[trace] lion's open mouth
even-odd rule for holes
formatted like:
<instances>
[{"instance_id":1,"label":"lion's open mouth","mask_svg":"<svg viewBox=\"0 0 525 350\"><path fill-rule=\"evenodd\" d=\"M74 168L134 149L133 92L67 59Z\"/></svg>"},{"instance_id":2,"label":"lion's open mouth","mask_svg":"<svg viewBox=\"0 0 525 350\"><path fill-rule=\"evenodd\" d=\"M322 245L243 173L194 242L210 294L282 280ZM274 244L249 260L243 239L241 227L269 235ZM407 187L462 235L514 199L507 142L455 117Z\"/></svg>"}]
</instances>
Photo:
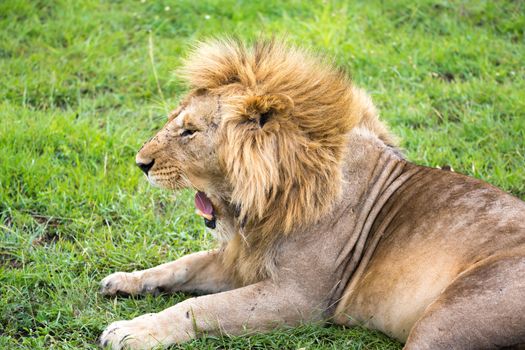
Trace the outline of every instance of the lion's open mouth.
<instances>
[{"instance_id":1,"label":"lion's open mouth","mask_svg":"<svg viewBox=\"0 0 525 350\"><path fill-rule=\"evenodd\" d=\"M195 195L195 201L196 213L200 216L204 218L205 224L208 227L214 229L216 226L216 217L215 217L212 203L208 196L203 192L197 191Z\"/></svg>"}]
</instances>

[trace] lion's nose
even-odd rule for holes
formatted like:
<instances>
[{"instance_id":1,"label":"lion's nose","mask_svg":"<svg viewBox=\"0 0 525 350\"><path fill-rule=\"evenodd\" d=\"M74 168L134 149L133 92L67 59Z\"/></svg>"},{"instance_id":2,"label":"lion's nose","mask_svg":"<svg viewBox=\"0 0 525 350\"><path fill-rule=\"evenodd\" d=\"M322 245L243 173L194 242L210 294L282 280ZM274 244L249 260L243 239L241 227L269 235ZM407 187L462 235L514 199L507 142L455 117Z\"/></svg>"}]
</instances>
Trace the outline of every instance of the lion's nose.
<instances>
[{"instance_id":1,"label":"lion's nose","mask_svg":"<svg viewBox=\"0 0 525 350\"><path fill-rule=\"evenodd\" d=\"M148 163L136 162L136 165L147 175L150 169L153 167L154 163L154 159Z\"/></svg>"}]
</instances>

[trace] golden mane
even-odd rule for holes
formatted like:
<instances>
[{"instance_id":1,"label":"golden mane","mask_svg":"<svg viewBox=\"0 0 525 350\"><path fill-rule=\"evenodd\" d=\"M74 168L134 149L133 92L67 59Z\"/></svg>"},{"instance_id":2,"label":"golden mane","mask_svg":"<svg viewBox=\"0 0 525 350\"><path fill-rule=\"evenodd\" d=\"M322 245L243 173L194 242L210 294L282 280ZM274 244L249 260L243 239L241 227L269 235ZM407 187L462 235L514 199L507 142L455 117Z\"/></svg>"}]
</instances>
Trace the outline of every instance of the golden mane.
<instances>
[{"instance_id":1,"label":"golden mane","mask_svg":"<svg viewBox=\"0 0 525 350\"><path fill-rule=\"evenodd\" d=\"M340 192L342 162L346 151L347 135L352 128L358 125L366 127L387 143L394 142L385 127L378 119L375 108L366 94L353 86L347 75L327 62L301 49L273 41L258 42L248 47L237 41L228 39L211 41L198 44L180 72L192 88L216 94L224 101L219 156L231 190L225 197L238 212L239 232L226 249L227 263L237 265L241 280L245 282L256 280L271 275L271 252L278 238L313 222L329 211Z\"/></svg>"}]
</instances>

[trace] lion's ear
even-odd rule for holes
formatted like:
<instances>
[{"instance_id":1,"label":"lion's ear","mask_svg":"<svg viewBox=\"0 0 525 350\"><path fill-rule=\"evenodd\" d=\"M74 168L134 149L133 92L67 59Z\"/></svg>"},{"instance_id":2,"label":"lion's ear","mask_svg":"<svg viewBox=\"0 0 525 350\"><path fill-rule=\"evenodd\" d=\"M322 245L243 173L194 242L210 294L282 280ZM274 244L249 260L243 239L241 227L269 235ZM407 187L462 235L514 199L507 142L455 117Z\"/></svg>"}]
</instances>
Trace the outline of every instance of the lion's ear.
<instances>
[{"instance_id":1,"label":"lion's ear","mask_svg":"<svg viewBox=\"0 0 525 350\"><path fill-rule=\"evenodd\" d=\"M239 206L239 216L242 220L261 219L265 214L268 206L278 193L281 185L279 166L280 162L278 149L286 137L286 133L276 131L281 130L283 121L290 119L294 105L291 98L282 94L266 94L246 97L239 101L235 100L236 110L223 119L224 139L220 153L221 161L225 169L232 188L231 203Z\"/></svg>"},{"instance_id":2,"label":"lion's ear","mask_svg":"<svg viewBox=\"0 0 525 350\"><path fill-rule=\"evenodd\" d=\"M246 99L245 102L244 108L246 112L246 116L252 121L258 123L261 128L263 128L265 124L275 118L285 118L289 116L294 106L293 101L289 96L282 94L266 94L268 95L251 96Z\"/></svg>"}]
</instances>

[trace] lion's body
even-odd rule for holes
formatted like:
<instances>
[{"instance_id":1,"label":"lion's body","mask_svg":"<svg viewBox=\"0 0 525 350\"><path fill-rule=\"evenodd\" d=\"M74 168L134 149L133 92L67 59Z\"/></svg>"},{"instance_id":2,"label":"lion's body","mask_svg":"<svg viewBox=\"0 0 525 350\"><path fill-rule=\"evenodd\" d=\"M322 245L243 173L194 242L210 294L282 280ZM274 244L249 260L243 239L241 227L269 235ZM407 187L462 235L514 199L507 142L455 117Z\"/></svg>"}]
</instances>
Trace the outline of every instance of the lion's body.
<instances>
[{"instance_id":1,"label":"lion's body","mask_svg":"<svg viewBox=\"0 0 525 350\"><path fill-rule=\"evenodd\" d=\"M371 234L382 236L372 256L361 274L354 275L337 307L337 322L349 325L362 324L382 331L405 342L416 322L421 318L429 304L436 301L454 280L460 280L465 273L479 266L510 257L518 258L517 263L494 276L478 275L479 282L464 300L464 309L459 311L467 317L459 324L447 324L439 336L446 343L446 334L453 335L453 327L459 327L464 334L480 332L484 327L497 328L510 341L512 335L525 342L525 250L525 203L484 182L452 172L416 166L407 162L402 174L415 171L388 199L377 215L371 228ZM468 299L474 302L479 294L490 292L487 277L500 288L484 300L485 305L478 305L473 309ZM487 344L482 342L475 346L475 336L465 337L473 348L486 348ZM507 324L495 324L494 316L505 316ZM497 305L499 315L485 314L488 309ZM516 344L516 338L508 344L502 339L495 343L502 345ZM512 331L510 323L514 323L520 332ZM456 348L463 348L470 344L456 343ZM511 320L511 316L517 316L518 320Z\"/></svg>"},{"instance_id":2,"label":"lion's body","mask_svg":"<svg viewBox=\"0 0 525 350\"><path fill-rule=\"evenodd\" d=\"M406 161L395 147L393 138L379 119L369 98L342 74L304 52L273 43L257 45L251 50L238 43L217 41L198 48L184 70L193 90L154 139L146 143L136 158L152 183L173 189L192 187L207 194L213 206L219 249L197 253L145 271L112 274L101 282L104 294L136 294L159 291L189 291L213 294L187 300L161 312L111 324L101 337L104 344L120 347L145 348L182 342L202 334L240 334L250 330L264 331L280 325L331 320L345 325L364 324L407 342L407 348L487 348L525 343L525 203L479 180L446 171L416 166Z\"/></svg>"}]
</instances>

